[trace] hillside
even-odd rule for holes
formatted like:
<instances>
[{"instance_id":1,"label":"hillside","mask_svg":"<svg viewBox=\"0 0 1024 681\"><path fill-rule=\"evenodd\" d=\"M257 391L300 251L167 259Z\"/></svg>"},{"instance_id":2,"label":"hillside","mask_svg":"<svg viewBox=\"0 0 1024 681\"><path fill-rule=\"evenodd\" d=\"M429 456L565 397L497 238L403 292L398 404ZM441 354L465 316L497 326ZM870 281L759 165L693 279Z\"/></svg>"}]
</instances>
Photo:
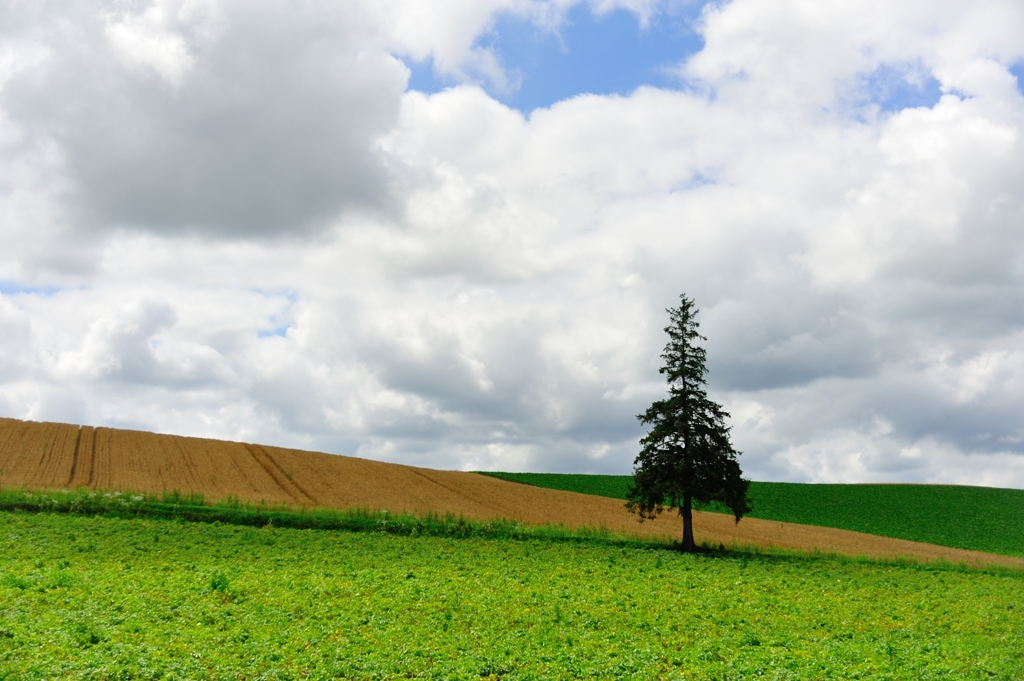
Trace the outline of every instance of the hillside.
<instances>
[{"instance_id":1,"label":"hillside","mask_svg":"<svg viewBox=\"0 0 1024 681\"><path fill-rule=\"evenodd\" d=\"M753 481L748 496L753 509L747 517L844 529L895 538L915 540L959 548L1020 556L1024 556L1024 490L948 485L904 484L805 484ZM494 477L536 486L595 495L624 500L631 476L513 473L484 473Z\"/></svg>"},{"instance_id":2,"label":"hillside","mask_svg":"<svg viewBox=\"0 0 1024 681\"><path fill-rule=\"evenodd\" d=\"M617 533L674 539L679 533L678 518L670 515L641 524L625 510L620 500L535 487L472 473L426 469L334 455L258 445L86 426L29 422L0 418L0 487L118 490L160 494L175 491L201 494L208 502L234 498L240 501L305 507L362 508L395 512L451 514L482 520L504 518L530 524L561 524L571 527L603 527ZM973 563L999 563L1024 567L1023 560L833 529L747 518L738 525L722 514L698 513L695 522L696 541L701 542L835 552L876 557L908 556Z\"/></svg>"}]
</instances>

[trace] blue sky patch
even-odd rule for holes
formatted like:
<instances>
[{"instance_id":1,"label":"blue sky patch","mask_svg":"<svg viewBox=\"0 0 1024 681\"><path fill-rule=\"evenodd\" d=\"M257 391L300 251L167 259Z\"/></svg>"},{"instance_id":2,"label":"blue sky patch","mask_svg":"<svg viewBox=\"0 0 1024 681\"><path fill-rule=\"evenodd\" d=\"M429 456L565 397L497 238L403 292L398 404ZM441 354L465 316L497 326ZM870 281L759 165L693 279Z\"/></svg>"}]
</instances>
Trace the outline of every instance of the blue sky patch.
<instances>
[{"instance_id":1,"label":"blue sky patch","mask_svg":"<svg viewBox=\"0 0 1024 681\"><path fill-rule=\"evenodd\" d=\"M282 337L282 338L286 337L290 325L285 325L270 329L260 330L257 334L258 338Z\"/></svg>"},{"instance_id":2,"label":"blue sky patch","mask_svg":"<svg viewBox=\"0 0 1024 681\"><path fill-rule=\"evenodd\" d=\"M942 95L941 84L929 73L924 72L918 73L883 64L867 77L866 82L869 100L878 105L883 112L894 112L909 108L925 107L930 108L937 104Z\"/></svg>"},{"instance_id":3,"label":"blue sky patch","mask_svg":"<svg viewBox=\"0 0 1024 681\"><path fill-rule=\"evenodd\" d=\"M267 298L284 298L287 302L278 313L271 315L266 321L269 327L258 330L256 336L261 339L277 337L286 338L288 329L295 325L290 318L292 309L299 299L296 291L287 289L277 290L266 290L253 287L252 291Z\"/></svg>"},{"instance_id":4,"label":"blue sky patch","mask_svg":"<svg viewBox=\"0 0 1024 681\"><path fill-rule=\"evenodd\" d=\"M54 286L32 286L26 285L13 281L0 280L0 294L5 295L16 295L20 294L27 295L37 295L48 296L53 295L64 289Z\"/></svg>"},{"instance_id":5,"label":"blue sky patch","mask_svg":"<svg viewBox=\"0 0 1024 681\"><path fill-rule=\"evenodd\" d=\"M1019 92L1024 96L1024 63L1019 62L1008 68L1010 72L1016 79L1016 85Z\"/></svg>"},{"instance_id":6,"label":"blue sky patch","mask_svg":"<svg viewBox=\"0 0 1024 681\"><path fill-rule=\"evenodd\" d=\"M682 10L654 15L647 27L641 27L636 16L623 9L595 16L585 4L573 7L557 33L546 32L524 19L507 14L500 15L494 27L477 41L478 46L492 49L500 58L511 80L519 80L519 87L510 92L498 92L485 83L492 97L524 113L582 94L628 94L641 85L676 87L679 80L668 71L703 47L703 40L693 29L703 5L695 4ZM455 83L435 74L431 60L407 63L412 73L408 88L429 93L437 92Z\"/></svg>"}]
</instances>

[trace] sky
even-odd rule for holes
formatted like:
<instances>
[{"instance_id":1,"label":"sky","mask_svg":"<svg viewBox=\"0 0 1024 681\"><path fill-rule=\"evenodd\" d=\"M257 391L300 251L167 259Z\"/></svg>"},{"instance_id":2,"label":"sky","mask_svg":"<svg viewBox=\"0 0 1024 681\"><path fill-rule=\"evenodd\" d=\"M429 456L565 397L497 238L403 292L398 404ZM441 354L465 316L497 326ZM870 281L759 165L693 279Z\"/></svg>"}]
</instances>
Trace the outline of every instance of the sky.
<instances>
[{"instance_id":1,"label":"sky","mask_svg":"<svg viewBox=\"0 0 1024 681\"><path fill-rule=\"evenodd\" d=\"M42 1L0 7L0 416L88 424L272 444L444 469L629 474L644 431L635 416L667 393L659 369L668 309L685 293L696 301L708 359L709 395L725 407L744 474L755 480L810 482L928 482L1024 488L1024 7L1019 1L743 0L707 3L670 0L371 0L289 3L266 0Z\"/></svg>"}]
</instances>

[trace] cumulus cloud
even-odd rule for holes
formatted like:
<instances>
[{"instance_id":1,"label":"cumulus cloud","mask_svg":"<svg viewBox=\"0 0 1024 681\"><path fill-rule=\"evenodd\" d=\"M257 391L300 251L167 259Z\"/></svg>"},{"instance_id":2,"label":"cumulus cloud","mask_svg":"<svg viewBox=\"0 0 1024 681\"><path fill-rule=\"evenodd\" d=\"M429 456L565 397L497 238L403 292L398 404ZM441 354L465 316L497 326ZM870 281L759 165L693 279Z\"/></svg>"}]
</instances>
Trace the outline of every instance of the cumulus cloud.
<instances>
[{"instance_id":1,"label":"cumulus cloud","mask_svg":"<svg viewBox=\"0 0 1024 681\"><path fill-rule=\"evenodd\" d=\"M140 7L117 5L102 12L92 3L60 2L8 7L6 21L36 19L31 29L44 35L48 54L34 66L21 68L6 80L0 102L11 128L31 146L55 146L62 171L50 180L64 189L63 218L74 226L139 228L169 235L191 233L255 236L314 230L346 210L387 208L386 171L373 148L374 139L392 125L407 73L402 63L382 49L380 41L363 40L361 16L341 6L334 10L309 6L303 10L271 3L167 2Z\"/></svg>"},{"instance_id":2,"label":"cumulus cloud","mask_svg":"<svg viewBox=\"0 0 1024 681\"><path fill-rule=\"evenodd\" d=\"M179 23L185 24L200 23L202 27L198 33L210 33L210 24L215 24L215 5L194 3L181 4L176 7L171 3L155 3L139 15L123 11L107 18L105 33L111 45L120 55L124 64L129 67L146 67L153 70L172 86L179 86L195 64L195 58L185 37L175 29Z\"/></svg>"},{"instance_id":3,"label":"cumulus cloud","mask_svg":"<svg viewBox=\"0 0 1024 681\"><path fill-rule=\"evenodd\" d=\"M509 66L474 50L502 11L555 31L572 2L541 2L359 3L284 9L275 3L162 1L101 7L69 2L7 8L0 73L0 409L8 416L79 421L266 442L449 468L629 472L641 431L634 416L665 391L658 369L667 308L685 291L697 299L709 354L711 391L733 412L734 439L754 479L829 481L903 480L1024 486L1024 352L1022 145L1024 95L1010 68L1024 60L1024 15L1014 3L835 3L826 8L785 0L708 4L699 21L705 47L678 66L679 88L640 87L627 96L581 95L523 115L492 97ZM458 84L432 95L408 91L404 59L430 59ZM654 2L591 2L593 13L625 8L644 22L670 7ZM890 92L934 84L939 95L923 104L903 105Z\"/></svg>"}]
</instances>

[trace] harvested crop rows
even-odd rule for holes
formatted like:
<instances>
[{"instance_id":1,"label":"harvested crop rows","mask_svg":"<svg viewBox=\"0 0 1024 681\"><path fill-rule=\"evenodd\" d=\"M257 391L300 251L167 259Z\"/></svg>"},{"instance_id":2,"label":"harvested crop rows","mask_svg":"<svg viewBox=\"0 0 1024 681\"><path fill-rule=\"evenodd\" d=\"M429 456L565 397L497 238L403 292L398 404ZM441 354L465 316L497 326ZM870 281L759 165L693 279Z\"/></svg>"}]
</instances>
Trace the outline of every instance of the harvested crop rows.
<instances>
[{"instance_id":1,"label":"harvested crop rows","mask_svg":"<svg viewBox=\"0 0 1024 681\"><path fill-rule=\"evenodd\" d=\"M0 422L0 478L6 485L8 480L30 487L53 487L55 481L67 482L71 478L78 433L78 427L64 424L22 422L3 418Z\"/></svg>"},{"instance_id":2,"label":"harvested crop rows","mask_svg":"<svg viewBox=\"0 0 1024 681\"><path fill-rule=\"evenodd\" d=\"M302 507L361 508L394 512L453 514L476 520L508 519L535 525L551 523L574 527L603 527L615 533L666 538L678 537L679 518L670 514L639 525L619 500L529 486L471 473L426 469L298 450L124 430L0 419L0 486L45 489L83 488L165 494L169 492L196 493L213 502L232 498L245 502ZM903 556L971 563L997 563L1024 568L1024 560L840 530L748 518L736 525L728 515L696 512L695 525L697 542L826 551L883 558Z\"/></svg>"}]
</instances>

